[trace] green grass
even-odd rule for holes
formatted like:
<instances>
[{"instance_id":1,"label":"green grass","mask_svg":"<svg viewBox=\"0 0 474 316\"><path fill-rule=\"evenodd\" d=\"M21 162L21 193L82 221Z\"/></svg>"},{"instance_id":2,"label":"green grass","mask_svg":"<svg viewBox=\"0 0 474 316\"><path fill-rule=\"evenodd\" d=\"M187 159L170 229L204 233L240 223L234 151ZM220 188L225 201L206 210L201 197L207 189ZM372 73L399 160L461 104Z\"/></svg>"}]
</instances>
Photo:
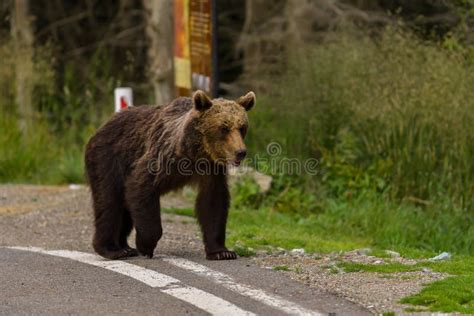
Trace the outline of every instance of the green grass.
<instances>
[{"instance_id":1,"label":"green grass","mask_svg":"<svg viewBox=\"0 0 474 316\"><path fill-rule=\"evenodd\" d=\"M408 202L397 203L382 195L368 192L347 198L343 197L335 198L322 196L315 211L310 213L283 211L279 210L295 208L291 200L282 200L277 193L271 193L264 198L264 202L252 207L250 203L240 203L236 200L230 218L230 240L242 239L253 247L267 243L281 245L285 248L304 248L309 252L345 250L370 246L376 253L386 257L385 249L395 250L407 257L426 257L438 252L447 251L460 254L474 255L474 229L470 213L448 202L426 206L418 206ZM238 186L234 195L239 195L242 190ZM247 201L251 201L251 197L247 197ZM275 183L275 188L281 184ZM243 190L244 196L248 190ZM303 190L299 195L304 195Z\"/></svg>"},{"instance_id":2,"label":"green grass","mask_svg":"<svg viewBox=\"0 0 474 316\"><path fill-rule=\"evenodd\" d=\"M474 257L468 257L458 256L453 259L449 259L444 261L435 262L427 261L420 262L414 265L390 262L382 264L366 264L350 262L342 262L337 265L346 272L372 272L383 273L406 272L420 271L424 268L428 268L434 271L457 275L466 275L474 272Z\"/></svg>"},{"instance_id":3,"label":"green grass","mask_svg":"<svg viewBox=\"0 0 474 316\"><path fill-rule=\"evenodd\" d=\"M166 213L173 214L182 215L180 216L194 217L194 210L190 208L166 208L162 210L162 211Z\"/></svg>"},{"instance_id":4,"label":"green grass","mask_svg":"<svg viewBox=\"0 0 474 316\"><path fill-rule=\"evenodd\" d=\"M419 293L401 300L402 303L423 306L431 311L452 312L459 312L469 314L474 314L474 273L471 272L469 275L456 276L432 283L427 286Z\"/></svg>"},{"instance_id":5,"label":"green grass","mask_svg":"<svg viewBox=\"0 0 474 316\"><path fill-rule=\"evenodd\" d=\"M261 210L234 210L230 213L228 228L228 240L231 244L239 242L256 249L263 248L270 245L277 246L287 249L302 248L309 252L328 252L338 250L348 250L360 247L365 244L362 237L353 239L347 236L335 235L322 237L323 233L316 231L312 224L317 222L315 219L305 220L289 214L283 214L263 209Z\"/></svg>"}]
</instances>

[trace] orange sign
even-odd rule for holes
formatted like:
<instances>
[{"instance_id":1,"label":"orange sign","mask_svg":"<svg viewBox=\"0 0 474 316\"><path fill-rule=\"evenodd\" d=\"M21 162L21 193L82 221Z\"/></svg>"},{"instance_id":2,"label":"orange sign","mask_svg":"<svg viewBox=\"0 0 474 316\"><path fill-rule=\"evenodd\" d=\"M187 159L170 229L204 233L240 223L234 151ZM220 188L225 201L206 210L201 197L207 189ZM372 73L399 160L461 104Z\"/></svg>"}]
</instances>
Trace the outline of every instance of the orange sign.
<instances>
[{"instance_id":1,"label":"orange sign","mask_svg":"<svg viewBox=\"0 0 474 316\"><path fill-rule=\"evenodd\" d=\"M217 97L217 57L215 8L215 4L213 0L175 0L174 5L175 37L174 54L175 84L180 95L188 95L193 91L198 89L203 90L212 95Z\"/></svg>"}]
</instances>

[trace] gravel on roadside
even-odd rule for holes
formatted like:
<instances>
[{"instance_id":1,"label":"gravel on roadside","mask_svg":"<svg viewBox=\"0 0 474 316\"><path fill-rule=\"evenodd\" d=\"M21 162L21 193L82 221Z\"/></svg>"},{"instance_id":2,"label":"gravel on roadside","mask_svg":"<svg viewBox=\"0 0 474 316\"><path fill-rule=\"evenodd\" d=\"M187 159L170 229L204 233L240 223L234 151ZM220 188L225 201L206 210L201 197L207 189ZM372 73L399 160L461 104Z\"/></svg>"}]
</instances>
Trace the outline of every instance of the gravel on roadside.
<instances>
[{"instance_id":1,"label":"gravel on roadside","mask_svg":"<svg viewBox=\"0 0 474 316\"><path fill-rule=\"evenodd\" d=\"M364 306L375 314L381 314L387 312L393 312L398 315L404 313L405 309L413 306L401 304L399 300L404 297L415 294L421 290L424 285L445 278L447 274L436 272L426 269L422 271L389 273L369 272L346 272L337 265L342 262L350 262L366 264L382 264L393 262L410 265L415 264L419 261L412 259L406 259L400 256L388 258L380 258L370 255L363 249L343 253L321 254L310 254L278 249L275 254L268 254L261 252L252 260L258 265L268 269L273 269L311 287L324 290Z\"/></svg>"}]
</instances>

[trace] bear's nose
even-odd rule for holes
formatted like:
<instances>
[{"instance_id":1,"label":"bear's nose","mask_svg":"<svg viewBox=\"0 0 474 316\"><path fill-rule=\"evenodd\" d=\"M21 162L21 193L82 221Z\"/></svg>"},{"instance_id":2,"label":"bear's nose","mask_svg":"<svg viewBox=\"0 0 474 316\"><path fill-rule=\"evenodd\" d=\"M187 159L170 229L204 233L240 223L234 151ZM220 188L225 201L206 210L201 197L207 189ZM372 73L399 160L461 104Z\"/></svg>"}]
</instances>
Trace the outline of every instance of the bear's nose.
<instances>
[{"instance_id":1,"label":"bear's nose","mask_svg":"<svg viewBox=\"0 0 474 316\"><path fill-rule=\"evenodd\" d=\"M236 151L236 159L239 161L243 160L246 157L247 151L246 149L242 149L244 150L240 150Z\"/></svg>"}]
</instances>

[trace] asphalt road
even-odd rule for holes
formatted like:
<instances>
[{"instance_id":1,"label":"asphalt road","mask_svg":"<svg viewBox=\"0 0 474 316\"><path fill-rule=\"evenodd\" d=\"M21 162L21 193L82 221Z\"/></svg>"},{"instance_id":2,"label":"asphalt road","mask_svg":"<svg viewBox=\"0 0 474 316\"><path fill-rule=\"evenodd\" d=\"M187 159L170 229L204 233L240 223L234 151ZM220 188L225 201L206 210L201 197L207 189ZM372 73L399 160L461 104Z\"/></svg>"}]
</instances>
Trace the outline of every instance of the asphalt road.
<instances>
[{"instance_id":1,"label":"asphalt road","mask_svg":"<svg viewBox=\"0 0 474 316\"><path fill-rule=\"evenodd\" d=\"M366 309L343 299L308 287L289 279L276 271L259 268L246 258L230 261L205 261L197 227L190 219L172 215L164 215L164 236L157 247L154 259L140 257L122 261L108 261L93 254L90 244L92 234L90 200L87 188L71 189L67 187L21 186L0 186L0 315L58 314L91 315L149 315L199 315L204 314L227 315L329 315L364 315L369 313ZM171 196L163 201L164 206L175 206L186 202L179 198Z\"/></svg>"}]
</instances>

